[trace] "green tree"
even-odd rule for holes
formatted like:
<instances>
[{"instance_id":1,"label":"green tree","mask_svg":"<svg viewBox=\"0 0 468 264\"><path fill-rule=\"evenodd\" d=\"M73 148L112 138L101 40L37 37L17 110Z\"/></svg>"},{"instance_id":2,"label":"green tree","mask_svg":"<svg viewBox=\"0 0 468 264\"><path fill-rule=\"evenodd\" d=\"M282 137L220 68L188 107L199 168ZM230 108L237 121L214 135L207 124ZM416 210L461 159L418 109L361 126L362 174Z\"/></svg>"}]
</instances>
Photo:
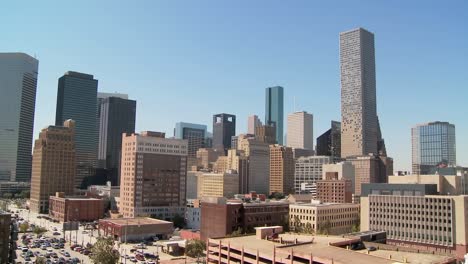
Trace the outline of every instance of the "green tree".
<instances>
[{"instance_id":1,"label":"green tree","mask_svg":"<svg viewBox=\"0 0 468 264\"><path fill-rule=\"evenodd\" d=\"M189 240L186 245L185 252L187 256L194 258L196 257L198 262L199 257L203 256L203 253L206 248L206 245L204 241L196 239L191 239L193 240Z\"/></svg>"},{"instance_id":2,"label":"green tree","mask_svg":"<svg viewBox=\"0 0 468 264\"><path fill-rule=\"evenodd\" d=\"M358 220L356 223L352 225L352 231L353 233L358 232L360 232L360 223Z\"/></svg>"},{"instance_id":3,"label":"green tree","mask_svg":"<svg viewBox=\"0 0 468 264\"><path fill-rule=\"evenodd\" d=\"M270 199L280 200L285 198L285 195L282 193L275 192L273 193L269 196L269 200Z\"/></svg>"},{"instance_id":4,"label":"green tree","mask_svg":"<svg viewBox=\"0 0 468 264\"><path fill-rule=\"evenodd\" d=\"M175 214L177 215L174 215L173 220L172 218L173 222L173 223L176 228L184 228L185 224L185 218L179 215L180 214Z\"/></svg>"},{"instance_id":5,"label":"green tree","mask_svg":"<svg viewBox=\"0 0 468 264\"><path fill-rule=\"evenodd\" d=\"M19 193L20 198L27 199L31 198L30 197L30 191L28 190L25 190L21 191L20 195Z\"/></svg>"},{"instance_id":6,"label":"green tree","mask_svg":"<svg viewBox=\"0 0 468 264\"><path fill-rule=\"evenodd\" d=\"M36 226L35 228L34 226L33 233L34 233L39 236L40 235L48 231L47 230L47 229L43 227Z\"/></svg>"},{"instance_id":7,"label":"green tree","mask_svg":"<svg viewBox=\"0 0 468 264\"><path fill-rule=\"evenodd\" d=\"M317 234L328 235L330 233L331 227L331 223L329 219L328 219L324 222L322 222L318 224Z\"/></svg>"},{"instance_id":8,"label":"green tree","mask_svg":"<svg viewBox=\"0 0 468 264\"><path fill-rule=\"evenodd\" d=\"M118 263L120 256L117 250L114 249L114 242L112 238L110 237L98 237L96 242L93 246L91 250L92 254L90 254L90 258L92 262L92 263L105 264L114 264Z\"/></svg>"},{"instance_id":9,"label":"green tree","mask_svg":"<svg viewBox=\"0 0 468 264\"><path fill-rule=\"evenodd\" d=\"M37 257L35 263L36 264L46 264L47 262L46 263L46 258L42 257Z\"/></svg>"},{"instance_id":10,"label":"green tree","mask_svg":"<svg viewBox=\"0 0 468 264\"><path fill-rule=\"evenodd\" d=\"M314 232L314 231L310 222L308 222L307 224L306 222L305 228L303 230L304 233L309 234L313 234Z\"/></svg>"},{"instance_id":11,"label":"green tree","mask_svg":"<svg viewBox=\"0 0 468 264\"><path fill-rule=\"evenodd\" d=\"M243 233L242 227L238 227L237 229L230 234L230 236L234 237L241 236Z\"/></svg>"},{"instance_id":12,"label":"green tree","mask_svg":"<svg viewBox=\"0 0 468 264\"><path fill-rule=\"evenodd\" d=\"M296 215L293 220L294 231L298 233L301 233L303 228L302 227L302 223L300 217Z\"/></svg>"},{"instance_id":13,"label":"green tree","mask_svg":"<svg viewBox=\"0 0 468 264\"><path fill-rule=\"evenodd\" d=\"M25 222L21 223L19 226L19 230L21 233L25 233L29 228L29 223Z\"/></svg>"},{"instance_id":14,"label":"green tree","mask_svg":"<svg viewBox=\"0 0 468 264\"><path fill-rule=\"evenodd\" d=\"M14 196L13 195L12 193L4 193L3 196L3 198L10 199Z\"/></svg>"}]
</instances>

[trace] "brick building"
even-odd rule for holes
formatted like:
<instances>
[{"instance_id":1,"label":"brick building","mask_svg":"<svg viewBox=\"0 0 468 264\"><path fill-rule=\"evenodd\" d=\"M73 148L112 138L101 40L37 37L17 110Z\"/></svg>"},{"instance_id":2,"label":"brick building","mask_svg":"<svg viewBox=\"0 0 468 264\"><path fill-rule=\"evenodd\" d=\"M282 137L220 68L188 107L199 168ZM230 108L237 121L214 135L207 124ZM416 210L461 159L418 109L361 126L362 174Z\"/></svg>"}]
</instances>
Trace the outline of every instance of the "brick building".
<instances>
[{"instance_id":1,"label":"brick building","mask_svg":"<svg viewBox=\"0 0 468 264\"><path fill-rule=\"evenodd\" d=\"M54 219L58 220L62 222L75 221L94 221L100 219L104 217L104 200L100 199L84 197L65 197L63 193L57 193L56 196L51 196L49 200L49 215Z\"/></svg>"},{"instance_id":2,"label":"brick building","mask_svg":"<svg viewBox=\"0 0 468 264\"><path fill-rule=\"evenodd\" d=\"M243 232L253 232L254 228L260 226L283 225L288 222L289 203L280 202L243 203L240 201L230 201L221 197L207 197L202 200L201 211L201 225L200 230L202 239L223 237L235 231L239 230Z\"/></svg>"},{"instance_id":3,"label":"brick building","mask_svg":"<svg viewBox=\"0 0 468 264\"><path fill-rule=\"evenodd\" d=\"M326 179L317 181L316 185L317 191L316 199L321 201L325 203L352 203L352 192L353 192L351 180L345 179L338 179L338 172L326 172Z\"/></svg>"},{"instance_id":4,"label":"brick building","mask_svg":"<svg viewBox=\"0 0 468 264\"><path fill-rule=\"evenodd\" d=\"M121 242L134 241L139 241L150 238L157 237L162 239L166 239L168 235L173 232L173 223L171 222L156 219L148 218L121 218L117 219L104 219L99 221L99 235L107 236L111 236L115 239Z\"/></svg>"}]
</instances>

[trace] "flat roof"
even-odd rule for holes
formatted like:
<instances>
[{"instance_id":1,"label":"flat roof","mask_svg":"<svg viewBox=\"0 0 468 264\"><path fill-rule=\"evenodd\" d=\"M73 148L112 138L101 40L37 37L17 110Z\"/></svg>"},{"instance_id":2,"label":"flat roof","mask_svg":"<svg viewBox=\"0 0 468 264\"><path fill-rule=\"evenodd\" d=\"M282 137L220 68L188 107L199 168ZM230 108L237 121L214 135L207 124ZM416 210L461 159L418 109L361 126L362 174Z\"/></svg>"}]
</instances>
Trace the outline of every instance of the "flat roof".
<instances>
[{"instance_id":1,"label":"flat roof","mask_svg":"<svg viewBox=\"0 0 468 264\"><path fill-rule=\"evenodd\" d=\"M317 258L331 260L335 263L358 264L388 264L403 263L405 257L409 263L438 263L451 258L443 256L415 253L378 250L369 254L364 254L361 252L348 250L343 248L328 245L331 243L335 243L348 241L351 239L335 236L312 236L293 234L282 234L279 236L285 240L293 240L298 239L299 243L313 240L313 243L305 244L283 248L277 248L282 244L271 241L258 239L254 236L231 237L227 238L211 239L217 241L222 241L223 244L229 242L231 246L243 247L247 250L249 249L254 251L259 250L260 254L273 256L273 248L276 247L276 259L285 261L292 249L295 254L311 255ZM390 253L392 256L392 260L388 259Z\"/></svg>"},{"instance_id":2,"label":"flat roof","mask_svg":"<svg viewBox=\"0 0 468 264\"><path fill-rule=\"evenodd\" d=\"M120 218L116 219L101 219L100 221L114 224L115 225L123 226L130 225L145 225L166 224L172 224L172 222L170 222L162 220L150 218Z\"/></svg>"}]
</instances>

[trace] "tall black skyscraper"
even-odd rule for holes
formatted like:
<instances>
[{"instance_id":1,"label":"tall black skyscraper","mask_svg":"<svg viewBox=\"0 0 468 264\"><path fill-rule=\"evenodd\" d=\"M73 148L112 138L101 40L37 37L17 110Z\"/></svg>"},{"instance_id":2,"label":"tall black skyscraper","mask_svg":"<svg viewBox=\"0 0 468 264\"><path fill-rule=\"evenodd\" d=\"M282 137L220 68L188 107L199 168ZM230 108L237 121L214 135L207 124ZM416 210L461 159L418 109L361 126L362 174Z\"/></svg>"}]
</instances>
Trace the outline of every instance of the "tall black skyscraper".
<instances>
[{"instance_id":1,"label":"tall black skyscraper","mask_svg":"<svg viewBox=\"0 0 468 264\"><path fill-rule=\"evenodd\" d=\"M339 158L341 157L341 123L336 121L331 121L331 128L317 138L316 151L317 156L331 156Z\"/></svg>"},{"instance_id":2,"label":"tall black skyscraper","mask_svg":"<svg viewBox=\"0 0 468 264\"><path fill-rule=\"evenodd\" d=\"M111 179L117 180L119 168L122 143L122 133L135 133L136 105L136 101L128 99L128 96L123 94L116 94L98 93L99 131L99 149L98 151L99 167L108 169L111 177Z\"/></svg>"},{"instance_id":3,"label":"tall black skyscraper","mask_svg":"<svg viewBox=\"0 0 468 264\"><path fill-rule=\"evenodd\" d=\"M234 115L222 113L223 114L218 114L213 116L213 148L217 150L226 152L227 150L231 148L231 138L235 135L236 123L236 116Z\"/></svg>"},{"instance_id":4,"label":"tall black skyscraper","mask_svg":"<svg viewBox=\"0 0 468 264\"><path fill-rule=\"evenodd\" d=\"M75 138L77 172L75 179L75 187L80 188L84 178L93 175L97 164L98 136L97 107L97 96L98 80L94 79L93 75L69 71L59 78L58 87L56 117L56 125L61 126L65 120L72 119L76 121Z\"/></svg>"}]
</instances>

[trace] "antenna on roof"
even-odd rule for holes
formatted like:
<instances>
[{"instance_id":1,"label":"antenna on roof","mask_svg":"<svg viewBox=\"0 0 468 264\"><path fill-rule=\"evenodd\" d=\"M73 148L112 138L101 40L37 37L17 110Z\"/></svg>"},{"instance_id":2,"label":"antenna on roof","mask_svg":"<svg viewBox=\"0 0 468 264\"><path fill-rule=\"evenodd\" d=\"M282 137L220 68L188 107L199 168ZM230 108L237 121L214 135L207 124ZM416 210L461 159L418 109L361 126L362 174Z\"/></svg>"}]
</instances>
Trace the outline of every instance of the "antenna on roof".
<instances>
[{"instance_id":1,"label":"antenna on roof","mask_svg":"<svg viewBox=\"0 0 468 264\"><path fill-rule=\"evenodd\" d=\"M297 97L293 96L293 112L296 112L296 98Z\"/></svg>"}]
</instances>

